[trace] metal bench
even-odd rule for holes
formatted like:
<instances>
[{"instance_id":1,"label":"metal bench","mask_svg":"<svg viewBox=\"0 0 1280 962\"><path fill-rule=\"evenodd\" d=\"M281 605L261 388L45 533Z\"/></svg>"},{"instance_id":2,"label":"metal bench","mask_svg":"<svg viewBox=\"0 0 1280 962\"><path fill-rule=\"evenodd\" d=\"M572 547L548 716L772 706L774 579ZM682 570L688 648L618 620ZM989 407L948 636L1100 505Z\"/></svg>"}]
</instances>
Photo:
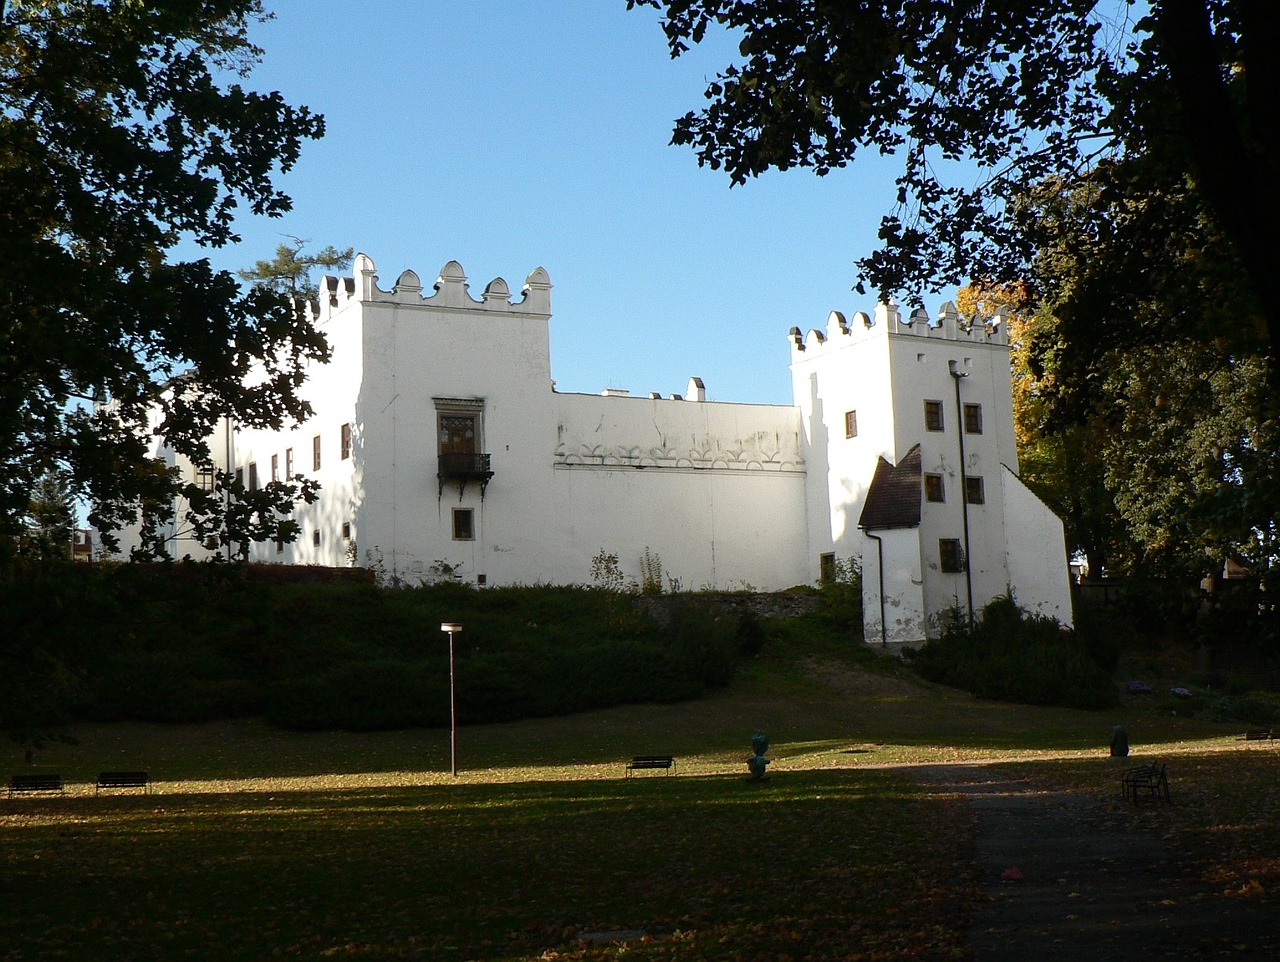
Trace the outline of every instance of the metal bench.
<instances>
[{"instance_id":1,"label":"metal bench","mask_svg":"<svg viewBox=\"0 0 1280 962\"><path fill-rule=\"evenodd\" d=\"M95 790L96 795L103 789L134 788L143 788L149 795L150 787L149 774L144 771L105 771L98 774Z\"/></svg>"},{"instance_id":2,"label":"metal bench","mask_svg":"<svg viewBox=\"0 0 1280 962\"><path fill-rule=\"evenodd\" d=\"M65 793L65 788L60 774L15 774L10 777L8 788L8 794L10 798L16 793Z\"/></svg>"},{"instance_id":3,"label":"metal bench","mask_svg":"<svg viewBox=\"0 0 1280 962\"><path fill-rule=\"evenodd\" d=\"M630 777L633 771L640 770L665 769L669 775L674 771L675 760L673 756L647 755L634 756L626 766L626 776Z\"/></svg>"},{"instance_id":4,"label":"metal bench","mask_svg":"<svg viewBox=\"0 0 1280 962\"><path fill-rule=\"evenodd\" d=\"M1125 800L1137 805L1144 800L1149 800L1154 804L1162 800L1171 804L1171 797L1168 785L1165 763L1153 761L1145 765L1127 769L1122 775L1122 793Z\"/></svg>"}]
</instances>

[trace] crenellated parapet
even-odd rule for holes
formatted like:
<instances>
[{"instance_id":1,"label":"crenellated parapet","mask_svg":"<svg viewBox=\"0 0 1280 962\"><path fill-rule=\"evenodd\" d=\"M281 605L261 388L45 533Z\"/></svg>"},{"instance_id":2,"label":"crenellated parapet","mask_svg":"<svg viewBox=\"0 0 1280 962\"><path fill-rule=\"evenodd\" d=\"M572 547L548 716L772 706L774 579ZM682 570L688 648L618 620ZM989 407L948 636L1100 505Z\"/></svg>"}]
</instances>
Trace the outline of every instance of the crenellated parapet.
<instances>
[{"instance_id":1,"label":"crenellated parapet","mask_svg":"<svg viewBox=\"0 0 1280 962\"><path fill-rule=\"evenodd\" d=\"M1008 342L1004 315L998 312L990 321L978 322L963 316L952 301L943 302L934 318L921 306L904 315L895 300L878 303L872 315L859 310L849 320L839 310L829 313L826 330L811 329L805 334L796 326L789 331L793 361L813 352L833 349L882 337L912 337L968 343L1007 346Z\"/></svg>"},{"instance_id":2,"label":"crenellated parapet","mask_svg":"<svg viewBox=\"0 0 1280 962\"><path fill-rule=\"evenodd\" d=\"M513 301L508 283L501 277L490 280L478 301L470 295L468 279L461 265L452 259L442 267L430 291L426 290L418 274L411 270L402 271L391 290L381 289L374 260L362 252L355 258L352 277L325 276L321 281L319 293L319 318L330 316L354 301L431 307L452 310L479 311L549 318L551 313L550 300L551 283L545 270L539 266L526 277L519 299Z\"/></svg>"}]
</instances>

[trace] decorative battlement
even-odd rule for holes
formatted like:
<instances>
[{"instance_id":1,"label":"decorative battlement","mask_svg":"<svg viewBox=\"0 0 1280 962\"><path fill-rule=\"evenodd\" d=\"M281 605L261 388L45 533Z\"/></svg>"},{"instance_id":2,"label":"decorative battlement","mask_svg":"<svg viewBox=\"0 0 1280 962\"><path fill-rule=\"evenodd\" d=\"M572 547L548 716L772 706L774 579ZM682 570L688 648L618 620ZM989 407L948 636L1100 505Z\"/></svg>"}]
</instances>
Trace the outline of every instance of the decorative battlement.
<instances>
[{"instance_id":1,"label":"decorative battlement","mask_svg":"<svg viewBox=\"0 0 1280 962\"><path fill-rule=\"evenodd\" d=\"M998 313L988 322L976 323L960 314L953 302L948 301L942 304L933 321L924 307L917 307L904 317L896 301L892 299L887 303L878 303L872 316L858 310L849 321L840 311L832 311L828 318L826 332L813 328L803 335L799 327L792 327L788 336L791 342L793 361L809 351L839 347L881 336L910 336L962 342L1007 346L1008 342L1004 313Z\"/></svg>"},{"instance_id":2,"label":"decorative battlement","mask_svg":"<svg viewBox=\"0 0 1280 962\"><path fill-rule=\"evenodd\" d=\"M325 276L321 281L318 318L330 316L352 300L436 307L451 310L475 310L549 318L551 282L546 271L540 266L529 274L521 290L521 298L513 303L507 282L501 277L491 280L484 289L481 301L470 297L467 277L460 263L451 260L442 267L430 293L423 296L424 287L418 274L411 270L402 271L390 292L379 288L374 260L362 252L355 259L352 277Z\"/></svg>"}]
</instances>

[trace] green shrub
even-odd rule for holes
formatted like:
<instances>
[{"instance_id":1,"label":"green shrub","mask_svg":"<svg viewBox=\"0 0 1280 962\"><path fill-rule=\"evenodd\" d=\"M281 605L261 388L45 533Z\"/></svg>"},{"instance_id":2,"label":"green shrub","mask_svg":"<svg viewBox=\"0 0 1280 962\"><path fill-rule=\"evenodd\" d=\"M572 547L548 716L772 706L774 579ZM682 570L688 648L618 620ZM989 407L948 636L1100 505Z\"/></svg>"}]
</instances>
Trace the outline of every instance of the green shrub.
<instances>
[{"instance_id":1,"label":"green shrub","mask_svg":"<svg viewBox=\"0 0 1280 962\"><path fill-rule=\"evenodd\" d=\"M268 721L282 728L298 730L330 730L367 731L447 725L449 721L448 676L423 665L391 660L370 660L356 662L309 677L287 679L273 686L264 714Z\"/></svg>"},{"instance_id":2,"label":"green shrub","mask_svg":"<svg viewBox=\"0 0 1280 962\"><path fill-rule=\"evenodd\" d=\"M744 611L740 617L735 632L736 647L739 654L744 657L753 657L759 654L763 649L768 637L767 633L759 618L752 611Z\"/></svg>"},{"instance_id":3,"label":"green shrub","mask_svg":"<svg viewBox=\"0 0 1280 962\"><path fill-rule=\"evenodd\" d=\"M844 559L836 558L820 582L818 614L829 626L842 630L861 632L863 622L862 575L857 559Z\"/></svg>"},{"instance_id":4,"label":"green shrub","mask_svg":"<svg viewBox=\"0 0 1280 962\"><path fill-rule=\"evenodd\" d=\"M466 724L562 714L632 702L684 700L730 683L741 651L759 648L764 632L754 619L715 615L713 600L694 596L677 598L664 625L649 619L628 594L585 587L508 587L479 590L454 582L395 589L350 580L322 581L256 576L242 565L80 566L62 576L40 569L0 582L0 595L19 624L0 643L7 668L0 683L9 695L9 731L76 719L187 722L256 715L285 728L368 730L448 724L448 644L439 627L445 621L464 625L455 642L460 718ZM34 690L48 710L37 716L20 696Z\"/></svg>"},{"instance_id":5,"label":"green shrub","mask_svg":"<svg viewBox=\"0 0 1280 962\"><path fill-rule=\"evenodd\" d=\"M970 691L981 697L1020 703L1091 709L1109 707L1117 702L1116 689L1107 673L1091 658L1085 646L1071 632L1052 619L1029 614L1018 607L1010 596L989 602L971 629L963 617L953 619L939 638L928 642L913 658L914 669L924 678Z\"/></svg>"}]
</instances>

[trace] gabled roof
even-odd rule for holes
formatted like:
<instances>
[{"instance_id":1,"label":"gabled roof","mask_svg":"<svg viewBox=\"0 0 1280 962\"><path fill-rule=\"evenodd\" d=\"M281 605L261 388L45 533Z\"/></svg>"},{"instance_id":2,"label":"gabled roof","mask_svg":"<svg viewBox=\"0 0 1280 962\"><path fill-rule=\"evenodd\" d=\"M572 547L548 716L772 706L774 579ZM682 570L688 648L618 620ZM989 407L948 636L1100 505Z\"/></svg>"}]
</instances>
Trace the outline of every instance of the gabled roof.
<instances>
[{"instance_id":1,"label":"gabled roof","mask_svg":"<svg viewBox=\"0 0 1280 962\"><path fill-rule=\"evenodd\" d=\"M922 468L921 450L918 444L911 448L896 467L882 456L879 460L867 494L859 521L859 527L863 529L883 529L917 527L920 523L922 490L921 486Z\"/></svg>"}]
</instances>

